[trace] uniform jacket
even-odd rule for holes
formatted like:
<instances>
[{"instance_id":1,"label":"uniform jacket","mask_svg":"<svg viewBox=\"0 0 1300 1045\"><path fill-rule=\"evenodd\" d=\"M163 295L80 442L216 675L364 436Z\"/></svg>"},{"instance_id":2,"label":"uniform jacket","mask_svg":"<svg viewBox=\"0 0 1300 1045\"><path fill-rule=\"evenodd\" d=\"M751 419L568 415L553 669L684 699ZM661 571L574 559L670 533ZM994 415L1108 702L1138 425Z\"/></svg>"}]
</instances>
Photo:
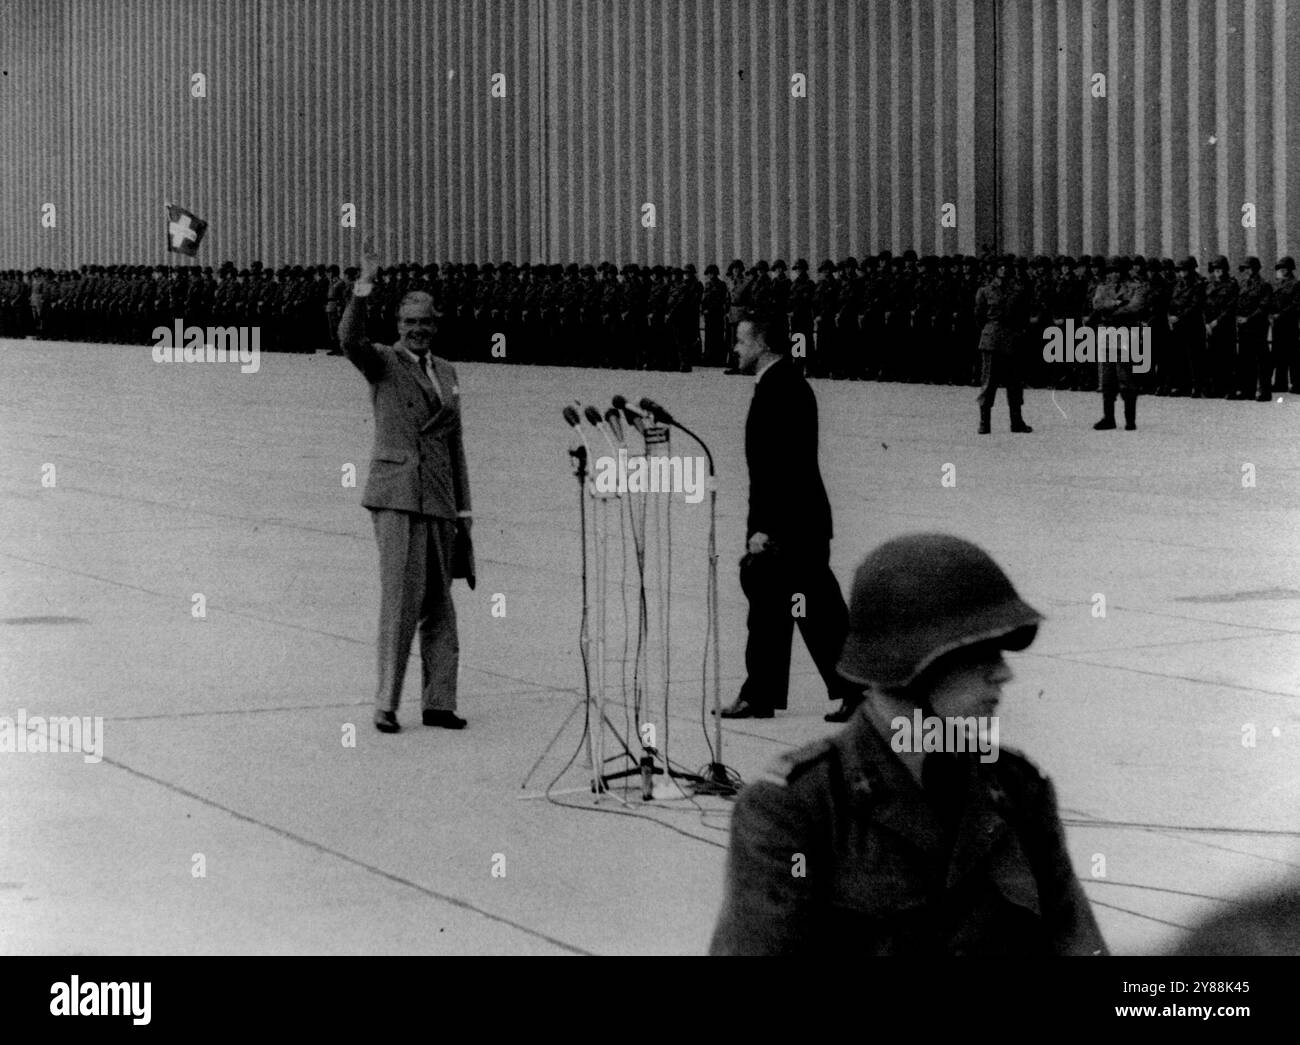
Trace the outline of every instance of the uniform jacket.
<instances>
[{"instance_id":1,"label":"uniform jacket","mask_svg":"<svg viewBox=\"0 0 1300 1045\"><path fill-rule=\"evenodd\" d=\"M1289 330L1295 324L1300 313L1300 282L1292 276L1275 282L1272 304L1275 329L1284 327Z\"/></svg>"},{"instance_id":2,"label":"uniform jacket","mask_svg":"<svg viewBox=\"0 0 1300 1045\"><path fill-rule=\"evenodd\" d=\"M1024 314L1023 291L1013 282L1009 280L1003 282L991 281L980 288L975 298L975 322L981 329L979 351L1011 355L1015 351L1017 338L1024 325Z\"/></svg>"},{"instance_id":3,"label":"uniform jacket","mask_svg":"<svg viewBox=\"0 0 1300 1045\"><path fill-rule=\"evenodd\" d=\"M860 710L842 732L784 756L772 773L742 789L734 810L724 903L711 945L712 954L911 955L1090 955L1107 951L1066 851L1052 786L1025 758L1002 747L997 761L986 764L969 755L965 798L950 848L939 815L865 713ZM794 874L802 855L804 874Z\"/></svg>"},{"instance_id":4,"label":"uniform jacket","mask_svg":"<svg viewBox=\"0 0 1300 1045\"><path fill-rule=\"evenodd\" d=\"M1170 294L1168 309L1170 315L1174 317L1176 322L1203 322L1203 308L1205 293L1204 281L1194 277L1176 280Z\"/></svg>"},{"instance_id":5,"label":"uniform jacket","mask_svg":"<svg viewBox=\"0 0 1300 1045\"><path fill-rule=\"evenodd\" d=\"M1204 304L1204 317L1207 324L1224 320L1231 321L1235 317L1239 288L1237 283L1228 277L1218 281L1208 281L1206 285Z\"/></svg>"},{"instance_id":6,"label":"uniform jacket","mask_svg":"<svg viewBox=\"0 0 1300 1045\"><path fill-rule=\"evenodd\" d=\"M370 343L366 337L365 299L352 298L344 312L338 336L345 352L370 383L375 423L375 435L368 479L361 498L364 507L406 511L439 518L454 519L471 508L467 467L464 453L458 383L454 366L435 355L432 362L442 396L438 396L419 365L398 347Z\"/></svg>"},{"instance_id":7,"label":"uniform jacket","mask_svg":"<svg viewBox=\"0 0 1300 1045\"><path fill-rule=\"evenodd\" d=\"M810 386L789 357L783 357L766 369L757 384L746 421L745 449L750 481L747 538L757 532L765 533L787 552L796 553L804 546L829 542L832 536L831 511L818 465L818 423L816 398Z\"/></svg>"},{"instance_id":8,"label":"uniform jacket","mask_svg":"<svg viewBox=\"0 0 1300 1045\"><path fill-rule=\"evenodd\" d=\"M1237 303L1237 315L1251 326L1266 326L1271 309L1273 290L1272 285L1256 276L1249 276L1239 281L1239 291Z\"/></svg>"}]
</instances>

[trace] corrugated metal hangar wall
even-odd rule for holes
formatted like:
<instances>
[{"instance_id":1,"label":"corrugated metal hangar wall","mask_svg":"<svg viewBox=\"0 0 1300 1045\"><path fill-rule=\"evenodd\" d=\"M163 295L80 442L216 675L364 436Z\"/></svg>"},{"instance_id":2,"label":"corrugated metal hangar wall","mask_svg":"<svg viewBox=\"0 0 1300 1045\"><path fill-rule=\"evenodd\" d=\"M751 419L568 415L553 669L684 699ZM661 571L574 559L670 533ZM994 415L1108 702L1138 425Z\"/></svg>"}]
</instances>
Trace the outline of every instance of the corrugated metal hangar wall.
<instances>
[{"instance_id":1,"label":"corrugated metal hangar wall","mask_svg":"<svg viewBox=\"0 0 1300 1045\"><path fill-rule=\"evenodd\" d=\"M985 243L1023 252L1255 253L1268 258L1300 247L1286 229L1300 217L1300 76L1300 3L1280 0L443 0L0 0L0 267L165 261L163 203L177 201L211 222L201 261L280 264L354 260L372 229L390 260L726 261L733 256L839 257L882 249L972 253ZM356 205L356 228L343 227L343 205Z\"/></svg>"}]
</instances>

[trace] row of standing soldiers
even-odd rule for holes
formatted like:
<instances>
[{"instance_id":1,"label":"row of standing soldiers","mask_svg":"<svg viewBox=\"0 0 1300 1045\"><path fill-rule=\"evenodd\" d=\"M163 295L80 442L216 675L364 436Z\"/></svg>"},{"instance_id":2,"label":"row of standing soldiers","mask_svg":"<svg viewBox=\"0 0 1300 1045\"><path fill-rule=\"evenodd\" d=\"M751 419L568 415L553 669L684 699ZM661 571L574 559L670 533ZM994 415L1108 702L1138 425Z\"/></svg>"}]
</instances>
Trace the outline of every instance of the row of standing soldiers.
<instances>
[{"instance_id":1,"label":"row of standing soldiers","mask_svg":"<svg viewBox=\"0 0 1300 1045\"><path fill-rule=\"evenodd\" d=\"M1196 260L1072 257L925 256L910 251L822 262L814 280L805 261L731 262L724 279L716 265L708 265L700 282L694 266L512 264L397 265L381 271L375 283L374 340L395 341L395 307L409 291L430 292L442 314L440 351L452 358L544 364L685 370L696 364L724 365L730 357L737 322L745 310L783 312L810 376L957 384L979 384L981 319L976 310L977 295L1005 262L1023 381L1034 386L1097 388L1096 366L1047 364L1042 359L1043 329L1071 320L1078 326L1097 320L1094 299L1119 265L1124 282L1144 287L1144 315L1128 320L1153 329L1153 368L1143 381L1149 390L1167 394L1244 395L1300 386L1295 356L1297 303L1293 261L1279 259L1273 284L1261 279L1259 260L1248 257L1232 280L1226 258L1215 258L1205 279ZM0 335L148 344L158 326L258 326L263 351L337 351L337 326L356 272L326 265L238 269L228 262L219 267L84 266L80 271L0 272Z\"/></svg>"},{"instance_id":2,"label":"row of standing soldiers","mask_svg":"<svg viewBox=\"0 0 1300 1045\"><path fill-rule=\"evenodd\" d=\"M245 326L259 328L260 350L313 352L329 346L330 330L326 308L332 286L340 280L338 266L285 266L273 271L256 262L251 269L238 270L228 262L215 275L210 267L84 266L78 271L0 272L0 336L146 345L154 343L152 332L160 326L171 330L178 320L185 326Z\"/></svg>"}]
</instances>

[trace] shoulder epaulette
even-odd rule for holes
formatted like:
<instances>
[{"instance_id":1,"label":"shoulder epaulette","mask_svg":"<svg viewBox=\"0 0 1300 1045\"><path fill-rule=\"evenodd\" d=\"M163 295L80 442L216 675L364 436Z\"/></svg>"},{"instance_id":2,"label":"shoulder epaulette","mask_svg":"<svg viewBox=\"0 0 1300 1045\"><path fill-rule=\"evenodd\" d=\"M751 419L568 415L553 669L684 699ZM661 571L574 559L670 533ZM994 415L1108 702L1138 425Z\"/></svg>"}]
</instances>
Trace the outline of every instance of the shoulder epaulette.
<instances>
[{"instance_id":1,"label":"shoulder epaulette","mask_svg":"<svg viewBox=\"0 0 1300 1045\"><path fill-rule=\"evenodd\" d=\"M800 747L785 752L779 756L754 778L754 782L762 781L786 787L809 768L819 762L829 754L832 749L832 738L828 737L808 743Z\"/></svg>"}]
</instances>

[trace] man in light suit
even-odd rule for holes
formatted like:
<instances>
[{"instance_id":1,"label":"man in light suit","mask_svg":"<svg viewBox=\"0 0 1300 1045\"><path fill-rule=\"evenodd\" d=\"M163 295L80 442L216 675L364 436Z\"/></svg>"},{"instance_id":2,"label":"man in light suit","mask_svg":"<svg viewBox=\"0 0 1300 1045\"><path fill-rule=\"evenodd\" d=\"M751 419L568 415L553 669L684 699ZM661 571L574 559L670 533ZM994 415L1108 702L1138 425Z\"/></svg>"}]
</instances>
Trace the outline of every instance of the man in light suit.
<instances>
[{"instance_id":1,"label":"man in light suit","mask_svg":"<svg viewBox=\"0 0 1300 1045\"><path fill-rule=\"evenodd\" d=\"M746 554L741 564L741 584L749 602L746 660L747 678L735 703L722 710L722 718L769 718L786 707L793 631L796 622L832 700L843 700L842 707L826 716L827 721L846 721L861 699L861 688L843 679L835 669L848 628L848 613L839 587L829 565L832 528L830 506L819 470L817 404L812 389L789 356L784 313L745 313L737 328L737 350L742 372L757 375L756 387L746 423L745 446L750 480Z\"/></svg>"},{"instance_id":2,"label":"man in light suit","mask_svg":"<svg viewBox=\"0 0 1300 1045\"><path fill-rule=\"evenodd\" d=\"M474 585L470 536L470 492L463 443L457 375L453 365L431 353L438 316L432 296L422 292L409 293L400 301L397 324L399 341L391 346L371 343L366 336L366 303L379 267L379 257L368 251L339 326L339 339L346 354L370 382L375 422L375 442L362 504L371 511L380 556L381 602L378 648L379 677L374 723L381 732L392 733L401 729L396 718L410 648L418 623L422 664L423 724L460 730L466 723L456 715L459 648L451 583L454 571ZM462 569L453 571L459 542Z\"/></svg>"}]
</instances>

